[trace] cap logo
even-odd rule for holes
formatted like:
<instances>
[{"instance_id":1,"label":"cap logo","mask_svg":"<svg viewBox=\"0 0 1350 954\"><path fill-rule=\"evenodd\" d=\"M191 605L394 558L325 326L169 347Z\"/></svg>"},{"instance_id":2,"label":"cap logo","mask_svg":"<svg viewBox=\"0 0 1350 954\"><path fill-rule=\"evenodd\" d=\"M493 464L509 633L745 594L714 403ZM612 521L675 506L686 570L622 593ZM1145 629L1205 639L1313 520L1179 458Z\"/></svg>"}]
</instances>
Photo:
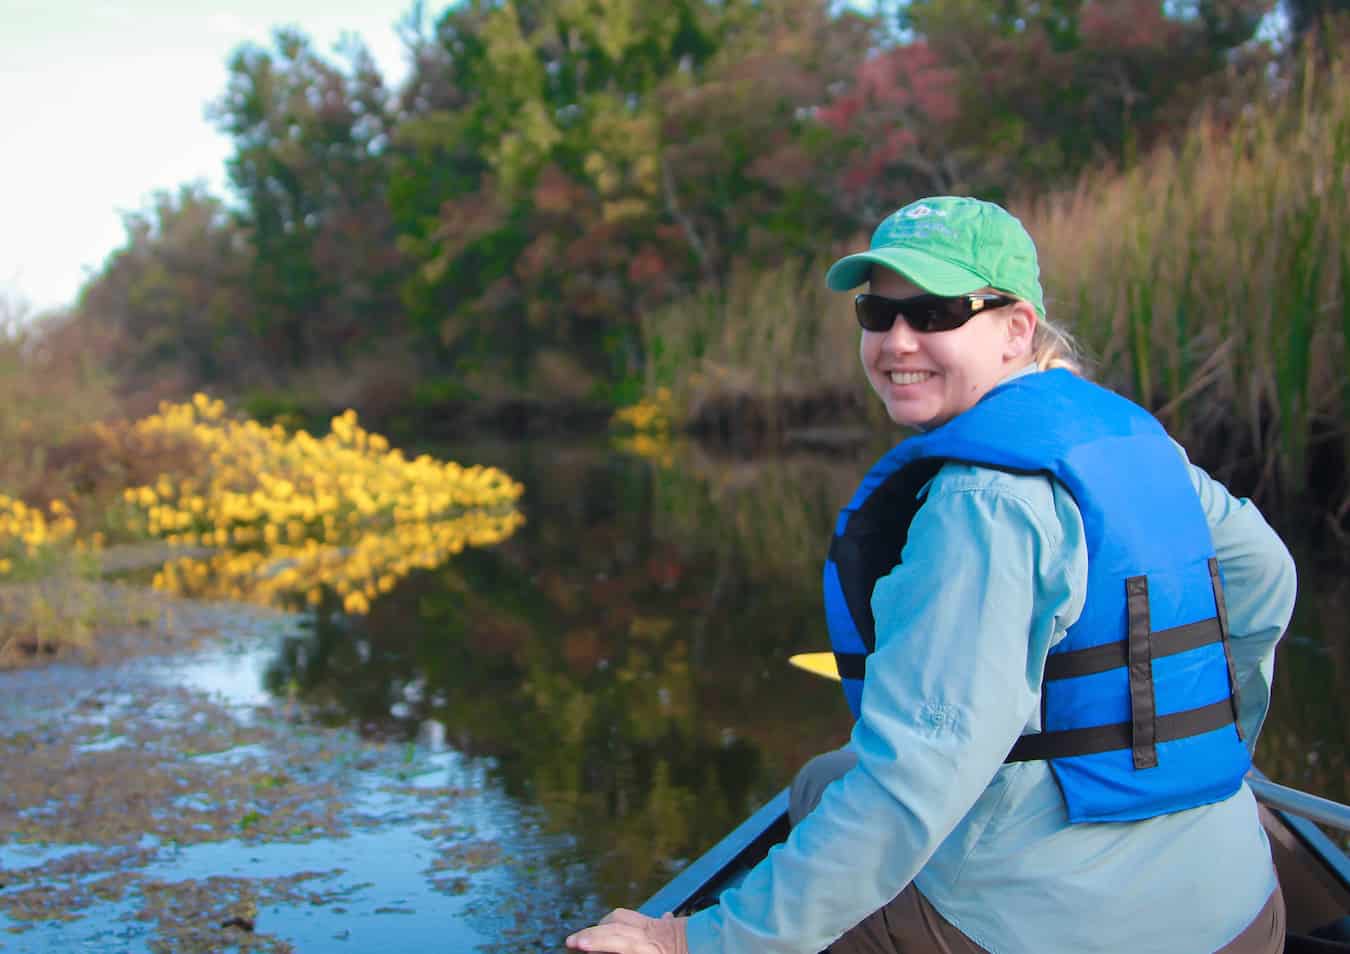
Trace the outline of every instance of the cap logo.
<instances>
[{"instance_id":1,"label":"cap logo","mask_svg":"<svg viewBox=\"0 0 1350 954\"><path fill-rule=\"evenodd\" d=\"M905 210L901 213L907 218L914 219L924 218L930 215L935 215L943 217L947 214L945 210L935 209L925 204L920 204Z\"/></svg>"},{"instance_id":2,"label":"cap logo","mask_svg":"<svg viewBox=\"0 0 1350 954\"><path fill-rule=\"evenodd\" d=\"M922 216L917 220L912 219L902 220L892 219L885 230L876 236L874 246L894 244L906 240L922 240L935 235L942 235L954 240L958 236L949 226L942 222L925 220Z\"/></svg>"}]
</instances>

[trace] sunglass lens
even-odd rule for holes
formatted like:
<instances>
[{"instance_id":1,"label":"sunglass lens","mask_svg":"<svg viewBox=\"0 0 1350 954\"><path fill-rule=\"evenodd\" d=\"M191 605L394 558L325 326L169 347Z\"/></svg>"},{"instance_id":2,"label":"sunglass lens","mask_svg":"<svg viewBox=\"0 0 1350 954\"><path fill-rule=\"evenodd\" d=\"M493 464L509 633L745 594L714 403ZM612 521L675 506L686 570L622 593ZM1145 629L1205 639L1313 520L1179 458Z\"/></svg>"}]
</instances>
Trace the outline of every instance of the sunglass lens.
<instances>
[{"instance_id":1,"label":"sunglass lens","mask_svg":"<svg viewBox=\"0 0 1350 954\"><path fill-rule=\"evenodd\" d=\"M913 330L920 333L927 333L951 330L960 326L971 316L971 308L965 298L948 299L933 295L914 296L903 300L868 294L861 294L855 297L855 309L859 323L864 330L883 333L890 330L898 316L902 317Z\"/></svg>"},{"instance_id":2,"label":"sunglass lens","mask_svg":"<svg viewBox=\"0 0 1350 954\"><path fill-rule=\"evenodd\" d=\"M951 330L963 324L970 314L969 307L963 299L946 299L933 296L926 296L920 300L913 300L902 311L911 327L916 331L923 333L937 332Z\"/></svg>"},{"instance_id":3,"label":"sunglass lens","mask_svg":"<svg viewBox=\"0 0 1350 954\"><path fill-rule=\"evenodd\" d=\"M859 324L865 330L873 332L887 332L892 327L899 311L897 300L875 295L859 294L855 299L855 310Z\"/></svg>"}]
</instances>

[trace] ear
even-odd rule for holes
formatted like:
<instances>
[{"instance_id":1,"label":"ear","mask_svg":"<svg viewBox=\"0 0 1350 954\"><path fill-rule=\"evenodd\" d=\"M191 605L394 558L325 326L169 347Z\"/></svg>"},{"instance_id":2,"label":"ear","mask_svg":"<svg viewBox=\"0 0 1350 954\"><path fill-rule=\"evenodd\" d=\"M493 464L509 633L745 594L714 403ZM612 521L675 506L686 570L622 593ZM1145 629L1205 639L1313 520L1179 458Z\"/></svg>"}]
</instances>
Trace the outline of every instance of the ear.
<instances>
[{"instance_id":1,"label":"ear","mask_svg":"<svg viewBox=\"0 0 1350 954\"><path fill-rule=\"evenodd\" d=\"M1008 361L1029 359L1033 352L1033 340L1038 321L1038 317L1033 307L1026 302L1018 301L1009 307L1005 326L1007 338L1003 357Z\"/></svg>"}]
</instances>

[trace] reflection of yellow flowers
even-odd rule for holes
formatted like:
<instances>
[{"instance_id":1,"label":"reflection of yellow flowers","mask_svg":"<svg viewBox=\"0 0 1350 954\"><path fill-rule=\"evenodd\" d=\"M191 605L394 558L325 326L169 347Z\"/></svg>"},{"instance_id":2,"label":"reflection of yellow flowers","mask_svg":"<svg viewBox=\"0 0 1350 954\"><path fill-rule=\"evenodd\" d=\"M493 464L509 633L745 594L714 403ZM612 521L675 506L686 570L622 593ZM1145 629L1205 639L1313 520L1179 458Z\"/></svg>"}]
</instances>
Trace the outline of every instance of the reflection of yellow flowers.
<instances>
[{"instance_id":1,"label":"reflection of yellow flowers","mask_svg":"<svg viewBox=\"0 0 1350 954\"><path fill-rule=\"evenodd\" d=\"M467 547L492 545L508 538L525 520L518 511L511 509L497 515L476 509L451 518L423 524L406 524L381 531L372 527L346 543L322 543L311 537L299 545L279 544L265 550L223 550L203 558L185 557L169 562L153 580L156 587L170 592L215 598L242 599L273 605L287 605L302 595L307 603L318 604L325 586L338 594L347 613L366 613L375 598L393 588L397 581L415 569L433 569Z\"/></svg>"},{"instance_id":2,"label":"reflection of yellow flowers","mask_svg":"<svg viewBox=\"0 0 1350 954\"><path fill-rule=\"evenodd\" d=\"M631 436L614 439L614 446L623 452L636 455L667 469L674 466L674 448L667 435L636 434Z\"/></svg>"},{"instance_id":3,"label":"reflection of yellow flowers","mask_svg":"<svg viewBox=\"0 0 1350 954\"><path fill-rule=\"evenodd\" d=\"M143 512L147 531L172 543L220 548L210 559L180 559L164 567L155 585L177 593L229 597L282 605L302 596L309 604L319 603L325 586L337 592L347 613L368 613L371 601L416 567L433 568L467 546L486 546L507 538L524 520L514 506L524 488L500 470L439 461L425 455L408 459L381 436L363 431L351 409L333 419L330 433L323 438L229 418L222 403L198 394L191 403L161 406L159 413L136 424L146 435L161 431L198 444L212 465L204 480L159 478L152 486L127 489L124 497Z\"/></svg>"}]
</instances>

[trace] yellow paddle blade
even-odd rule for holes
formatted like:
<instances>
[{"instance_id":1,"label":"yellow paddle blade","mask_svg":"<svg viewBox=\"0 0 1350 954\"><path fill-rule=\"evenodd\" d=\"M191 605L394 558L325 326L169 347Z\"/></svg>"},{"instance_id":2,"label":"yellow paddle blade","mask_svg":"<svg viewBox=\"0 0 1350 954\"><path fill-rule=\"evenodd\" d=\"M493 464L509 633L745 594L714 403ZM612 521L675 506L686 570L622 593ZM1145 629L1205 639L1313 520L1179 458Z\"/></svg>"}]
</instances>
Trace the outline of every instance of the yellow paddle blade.
<instances>
[{"instance_id":1,"label":"yellow paddle blade","mask_svg":"<svg viewBox=\"0 0 1350 954\"><path fill-rule=\"evenodd\" d=\"M832 652L813 652L795 654L788 659L791 664L810 673L836 681L840 681L835 657Z\"/></svg>"}]
</instances>

